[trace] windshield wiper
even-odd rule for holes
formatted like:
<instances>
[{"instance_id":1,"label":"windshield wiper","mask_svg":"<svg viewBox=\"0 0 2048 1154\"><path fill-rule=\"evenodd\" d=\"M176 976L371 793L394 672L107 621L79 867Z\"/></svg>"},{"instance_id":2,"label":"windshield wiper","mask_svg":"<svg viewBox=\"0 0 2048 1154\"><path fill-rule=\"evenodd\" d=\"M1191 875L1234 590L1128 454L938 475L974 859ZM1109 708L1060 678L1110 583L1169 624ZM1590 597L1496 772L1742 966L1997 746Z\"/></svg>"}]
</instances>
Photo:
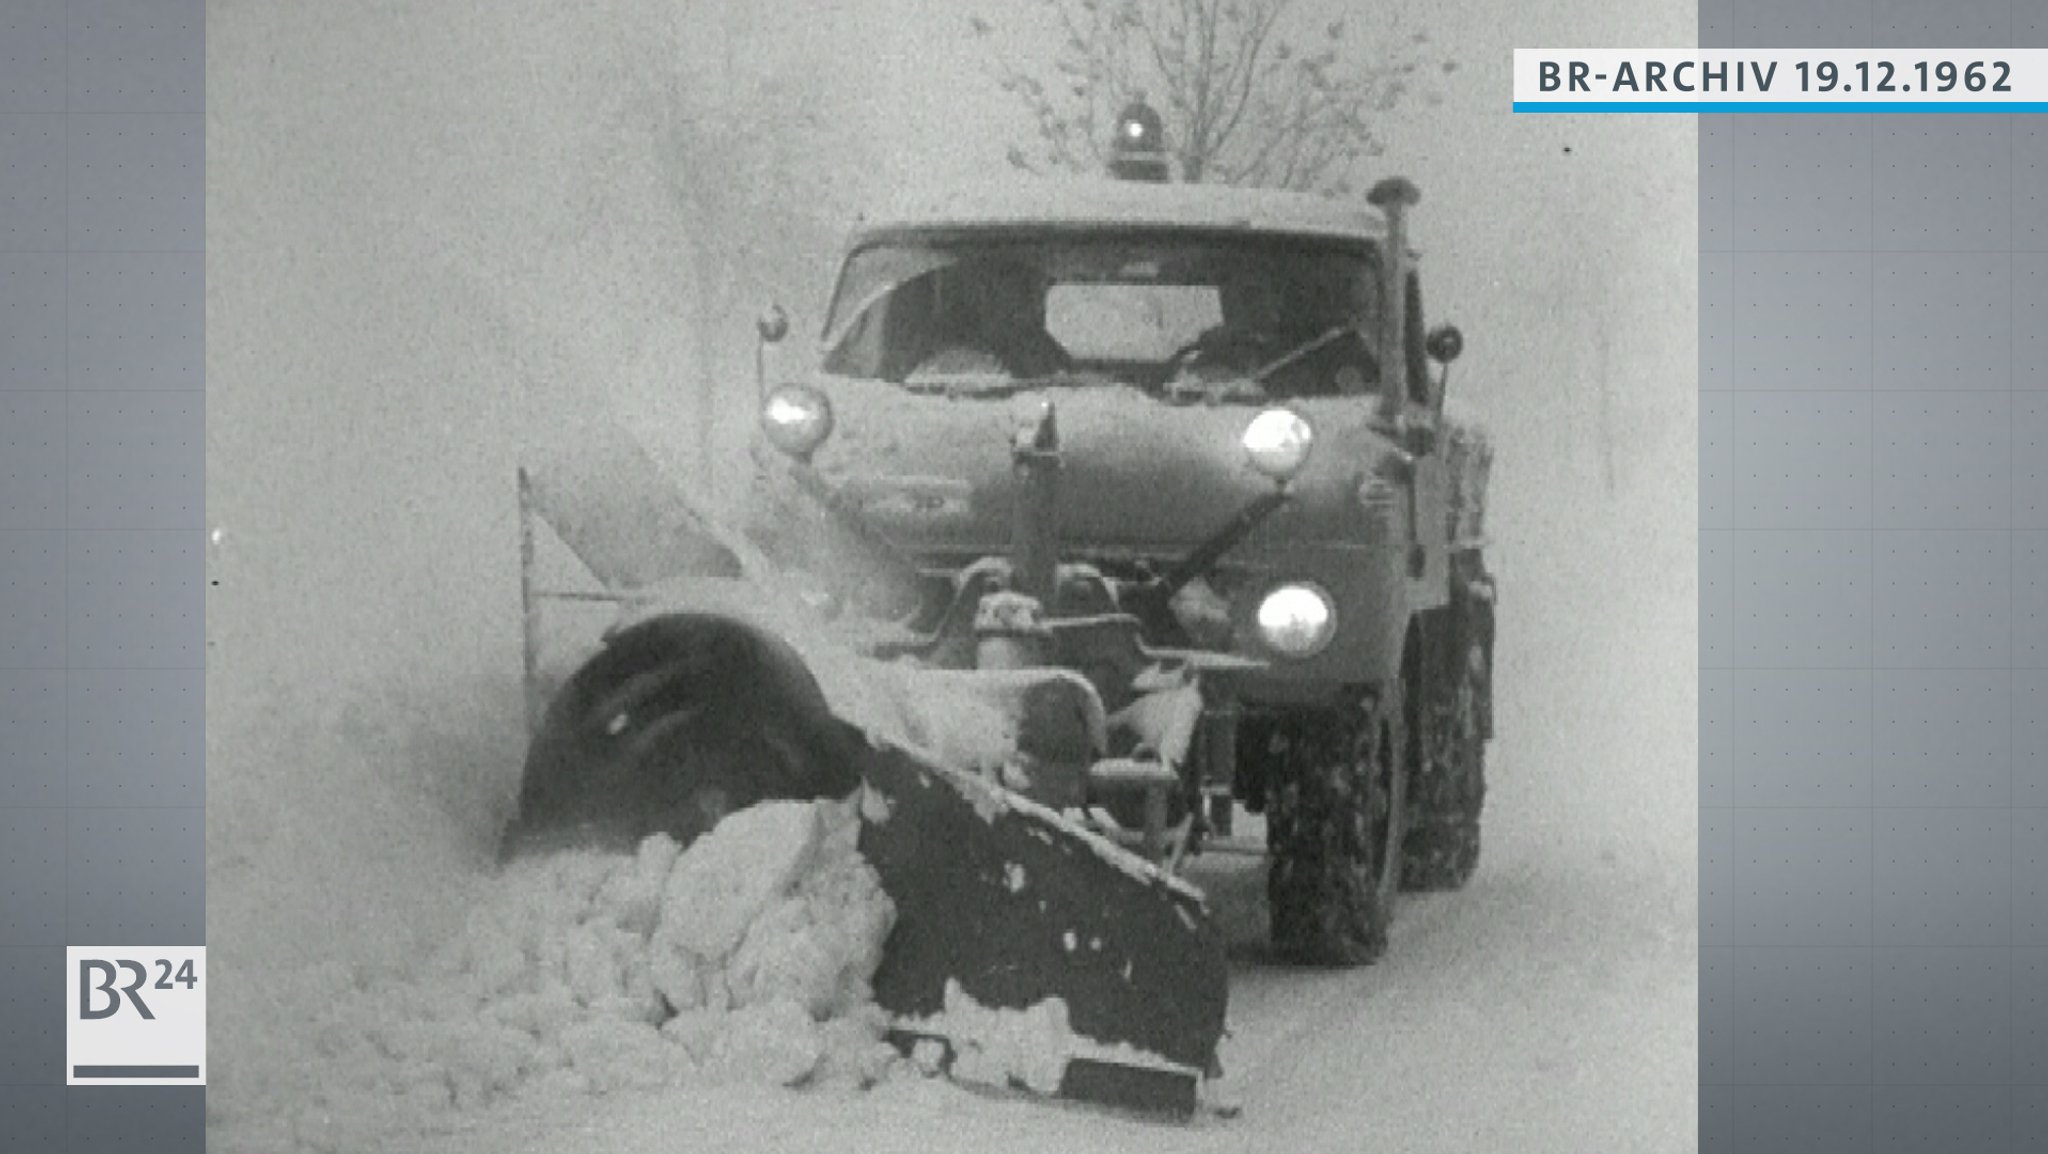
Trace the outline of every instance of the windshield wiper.
<instances>
[{"instance_id":1,"label":"windshield wiper","mask_svg":"<svg viewBox=\"0 0 2048 1154\"><path fill-rule=\"evenodd\" d=\"M1266 398L1266 377L1297 362L1343 337L1358 331L1354 326L1339 325L1332 327L1250 372L1234 376L1196 382L1177 379L1167 382L1164 387L1167 399L1178 402L1200 401L1223 403L1262 400Z\"/></svg>"},{"instance_id":2,"label":"windshield wiper","mask_svg":"<svg viewBox=\"0 0 2048 1154\"><path fill-rule=\"evenodd\" d=\"M1268 375L1290 365L1323 348L1346 335L1357 331L1353 325L1337 325L1296 347L1249 374L1249 380L1263 384Z\"/></svg>"}]
</instances>

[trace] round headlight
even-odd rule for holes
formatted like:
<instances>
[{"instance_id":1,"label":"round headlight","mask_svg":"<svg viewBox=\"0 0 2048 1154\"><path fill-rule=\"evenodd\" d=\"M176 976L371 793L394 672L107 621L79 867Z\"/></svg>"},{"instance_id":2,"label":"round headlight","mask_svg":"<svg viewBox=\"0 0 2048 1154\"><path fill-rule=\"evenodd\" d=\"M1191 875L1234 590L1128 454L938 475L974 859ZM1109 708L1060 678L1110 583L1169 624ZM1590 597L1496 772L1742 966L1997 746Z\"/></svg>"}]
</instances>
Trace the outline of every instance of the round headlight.
<instances>
[{"instance_id":1,"label":"round headlight","mask_svg":"<svg viewBox=\"0 0 2048 1154\"><path fill-rule=\"evenodd\" d=\"M1313 441L1313 432L1307 421L1296 413L1282 407L1263 411L1249 423L1242 437L1242 444L1254 468L1275 481L1288 481L1298 474L1308 459Z\"/></svg>"},{"instance_id":2,"label":"round headlight","mask_svg":"<svg viewBox=\"0 0 2048 1154\"><path fill-rule=\"evenodd\" d=\"M822 393L808 387L791 385L778 389L767 398L761 413L762 426L769 441L781 452L799 459L806 458L829 437L834 425L830 404Z\"/></svg>"},{"instance_id":3,"label":"round headlight","mask_svg":"<svg viewBox=\"0 0 2048 1154\"><path fill-rule=\"evenodd\" d=\"M1335 607L1323 590L1307 584L1288 584L1277 587L1267 594L1258 607L1256 617L1258 632L1266 644L1283 655L1294 658L1307 658L1319 652L1329 643L1335 632Z\"/></svg>"}]
</instances>

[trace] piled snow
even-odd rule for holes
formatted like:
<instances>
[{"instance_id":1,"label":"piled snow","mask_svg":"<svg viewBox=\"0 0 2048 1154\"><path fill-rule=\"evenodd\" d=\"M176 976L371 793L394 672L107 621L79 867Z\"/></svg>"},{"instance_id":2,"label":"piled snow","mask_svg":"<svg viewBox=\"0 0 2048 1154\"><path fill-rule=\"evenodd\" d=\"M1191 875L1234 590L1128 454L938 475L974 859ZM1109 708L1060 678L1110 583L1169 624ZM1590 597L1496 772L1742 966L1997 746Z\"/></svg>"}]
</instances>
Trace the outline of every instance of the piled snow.
<instances>
[{"instance_id":1,"label":"piled snow","mask_svg":"<svg viewBox=\"0 0 2048 1154\"><path fill-rule=\"evenodd\" d=\"M556 1100L689 1086L872 1085L896 1063L868 984L896 914L875 873L857 853L857 801L768 803L733 814L684 852L666 834L648 838L633 855L571 852L514 863L471 911L466 926L416 974L378 981L333 974L330 999L306 1004L296 1035L303 1053L255 1070L236 1070L227 1096L244 1107L217 1117L209 1142L222 1149L343 1151L377 1147L400 1137L458 1130L482 1107L508 1099Z\"/></svg>"},{"instance_id":2,"label":"piled snow","mask_svg":"<svg viewBox=\"0 0 2048 1154\"><path fill-rule=\"evenodd\" d=\"M1018 1085L1048 1097L1057 1093L1069 1064L1078 1058L1201 1075L1127 1044L1108 1046L1078 1034L1072 1027L1069 1009L1063 998L1047 998L1025 1009L984 1006L968 995L956 980L948 980L940 1013L905 1027L949 1040L954 1050L950 1073L965 1082L994 1087ZM926 1073L937 1073L943 1058L941 1045L927 1040L912 1050L912 1061Z\"/></svg>"},{"instance_id":3,"label":"piled snow","mask_svg":"<svg viewBox=\"0 0 2048 1154\"><path fill-rule=\"evenodd\" d=\"M968 997L956 981L948 981L942 1013L924 1024L924 1030L952 1039L956 1048L951 1072L966 1081L999 1087L1014 1082L1044 1095L1056 1093L1078 1040L1071 1027L1064 1000L1051 997L1026 1010L988 1008ZM936 1073L935 1043L922 1043L912 1056L923 1068Z\"/></svg>"}]
</instances>

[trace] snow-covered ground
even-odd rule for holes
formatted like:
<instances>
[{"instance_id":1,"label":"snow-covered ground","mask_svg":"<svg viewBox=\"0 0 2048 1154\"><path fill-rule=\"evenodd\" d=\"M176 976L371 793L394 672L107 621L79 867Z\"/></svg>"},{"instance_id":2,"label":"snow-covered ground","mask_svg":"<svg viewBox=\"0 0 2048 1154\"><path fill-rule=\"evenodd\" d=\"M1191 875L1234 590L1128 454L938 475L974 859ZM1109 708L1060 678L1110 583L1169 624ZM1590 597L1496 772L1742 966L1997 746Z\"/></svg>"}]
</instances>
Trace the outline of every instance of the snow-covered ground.
<instances>
[{"instance_id":1,"label":"snow-covered ground","mask_svg":"<svg viewBox=\"0 0 2048 1154\"><path fill-rule=\"evenodd\" d=\"M609 916L636 909L632 895L563 906L564 876L499 875L444 848L458 833L376 811L391 787L367 777L305 828L306 854L269 855L282 874L223 867L211 876L217 989L250 975L258 989L297 988L301 1003L217 1009L213 1051L218 1148L278 1149L283 1121L299 1114L317 1143L355 1136L361 1144L311 1148L473 1151L662 1151L683 1140L729 1150L952 1148L968 1134L980 1149L1382 1148L1421 1151L1680 1151L1694 1148L1697 989L1690 646L1693 608L1685 575L1634 574L1633 589L1600 578L1588 555L1586 568L1547 573L1508 568L1489 838L1481 872L1467 892L1407 900L1385 961L1348 974L1294 971L1264 957L1261 875L1255 862L1218 858L1196 868L1233 940L1231 1029L1218 1096L1243 1112L1175 1128L978 1095L900 1071L865 1091L844 1080L783 1091L790 1026L757 1011L724 1027L769 1050L723 1076L657 1066L656 1030L642 1026L641 1047L591 1053L614 1035L589 1026L618 1018L601 1000L560 998L561 1020L586 1038L499 1080L506 1094L456 1089L457 1103L422 1112L400 1094L406 1064L359 1045L373 1023L435 1005L452 1024L409 1058L442 1060L475 1084L507 1056L473 1028L477 1017L501 1024L531 1017L532 978L499 977L496 998L476 993L477 975L508 964L505 910L522 914L527 933L558 932L558 986L575 987L575 947ZM332 965L298 971L293 982L249 970L382 952L384 926L416 935L385 970L355 977ZM754 884L791 878L788 844L756 839L743 859L761 868ZM738 938L730 909L766 910L768 886L724 909L690 915L714 937ZM627 1059L671 1080L652 1088L625 1074L560 1076ZM691 872L685 891L728 893L715 862ZM296 924L270 916L279 900L313 907ZM841 1024L839 1047L871 1040L855 1017ZM639 941L661 940L651 904L639 916ZM839 935L850 957L871 937ZM583 874L579 893L598 893L596 874ZM798 1070L816 1057L798 1038ZM318 875L332 893L303 886Z\"/></svg>"},{"instance_id":2,"label":"snow-covered ground","mask_svg":"<svg viewBox=\"0 0 2048 1154\"><path fill-rule=\"evenodd\" d=\"M926 4L620 0L605 8L532 0L415 5L209 0L209 517L224 531L210 558L208 838L212 1141L222 1149L281 1150L310 1105L385 1100L381 1115L306 1130L358 1149L519 1152L864 1149L1683 1151L1695 1148L1697 679L1690 127L1506 116L1506 49L1533 42L1689 43L1691 13L1622 28L1610 5L1451 3L1430 15L1473 87L1389 134L1426 189L1417 229L1434 252L1432 299L1469 337L1451 387L1492 425L1499 447L1490 517L1502 594L1497 721L1484 863L1468 891L1406 902L1387 959L1355 973L1301 973L1265 960L1260 875L1248 861L1197 864L1235 945L1224 1093L1243 1109L1181 1129L986 1097L914 1076L786 1090L765 1058L659 1090L507 1076L519 1093L486 1092L491 1062L473 1058L458 1131L426 1125L377 1089L422 1073L348 1048L397 1014L513 1013L474 988L480 971L541 990L550 960L499 973L473 933L535 943L536 926L493 920L569 883L560 875L503 877L491 862L522 754L512 468L527 427L595 406L652 427L688 428L704 410L689 383L707 364L752 369L745 344L707 354L693 318L715 309L691 274L706 205L764 214L721 224L765 236L759 266L813 279L785 289L801 324L820 283L808 242L824 224L773 217L805 188L882 183L928 167L969 171L1000 159L1004 123ZM690 197L734 171L677 143L722 137L677 117L684 104L719 124L753 114L769 135L793 110L736 108L735 92L829 97L837 125L775 155L802 168L759 196ZM662 919L593 892L553 905L555 923L645 927L644 950L615 935L584 951L585 1001L618 1009ZM1595 352L1607 340L1618 493L1602 485ZM715 397L723 433L744 423L750 376ZM688 464L700 439L686 432L659 446ZM794 888L753 911L793 910ZM534 1068L575 1066L567 1045Z\"/></svg>"}]
</instances>

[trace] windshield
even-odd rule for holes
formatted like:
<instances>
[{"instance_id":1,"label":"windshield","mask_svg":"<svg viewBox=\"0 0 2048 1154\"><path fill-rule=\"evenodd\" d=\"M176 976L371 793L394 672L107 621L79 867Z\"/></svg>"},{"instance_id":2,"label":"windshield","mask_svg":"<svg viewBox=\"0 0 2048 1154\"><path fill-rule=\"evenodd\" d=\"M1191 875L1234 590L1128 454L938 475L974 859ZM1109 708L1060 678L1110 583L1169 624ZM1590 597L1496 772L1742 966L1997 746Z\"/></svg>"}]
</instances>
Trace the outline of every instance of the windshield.
<instances>
[{"instance_id":1,"label":"windshield","mask_svg":"<svg viewBox=\"0 0 2048 1154\"><path fill-rule=\"evenodd\" d=\"M1151 236L1120 231L1112 233L937 235L876 243L856 251L847 262L826 328L826 372L952 390L1002 389L1012 385L1122 383L1150 390L1191 388L1265 397L1336 395L1368 389L1379 379L1370 344L1381 306L1376 256L1366 243L1233 234L1209 236L1182 231Z\"/></svg>"}]
</instances>

